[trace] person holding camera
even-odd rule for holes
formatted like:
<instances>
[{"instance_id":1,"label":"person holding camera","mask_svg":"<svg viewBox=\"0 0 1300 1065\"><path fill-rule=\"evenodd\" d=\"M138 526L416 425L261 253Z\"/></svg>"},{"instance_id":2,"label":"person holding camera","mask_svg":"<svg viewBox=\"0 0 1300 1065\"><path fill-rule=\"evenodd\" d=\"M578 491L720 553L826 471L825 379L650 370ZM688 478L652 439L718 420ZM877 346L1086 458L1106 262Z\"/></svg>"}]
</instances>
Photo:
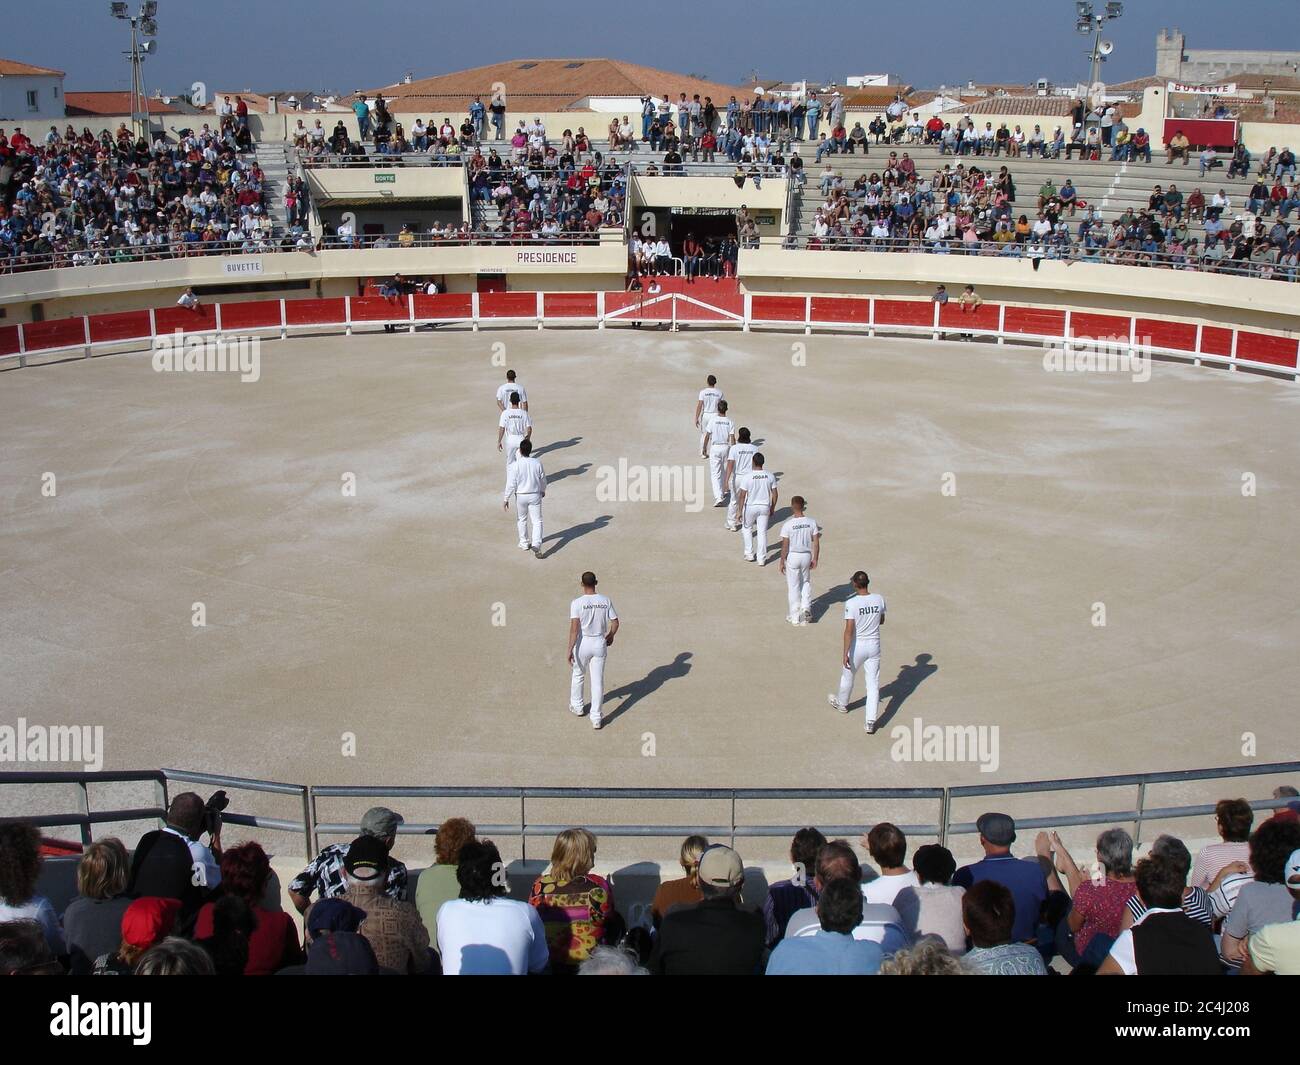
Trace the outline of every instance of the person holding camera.
<instances>
[{"instance_id":1,"label":"person holding camera","mask_svg":"<svg viewBox=\"0 0 1300 1065\"><path fill-rule=\"evenodd\" d=\"M211 899L221 882L221 814L230 803L224 791L218 791L205 802L194 792L181 793L174 798L168 808L164 828L144 834L135 848L126 894L132 898L156 897L177 899L182 903L178 925L183 934L188 934L202 905ZM201 842L204 835L208 837L208 844Z\"/></svg>"}]
</instances>

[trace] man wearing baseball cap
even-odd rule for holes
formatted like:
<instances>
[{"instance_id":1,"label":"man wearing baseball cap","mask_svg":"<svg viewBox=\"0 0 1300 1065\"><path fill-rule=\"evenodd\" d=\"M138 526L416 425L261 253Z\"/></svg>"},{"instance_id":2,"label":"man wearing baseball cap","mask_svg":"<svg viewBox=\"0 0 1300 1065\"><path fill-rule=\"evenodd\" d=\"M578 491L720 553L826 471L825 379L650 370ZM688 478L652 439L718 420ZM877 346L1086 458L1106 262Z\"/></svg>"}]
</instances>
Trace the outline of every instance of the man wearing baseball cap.
<instances>
[{"instance_id":1,"label":"man wearing baseball cap","mask_svg":"<svg viewBox=\"0 0 1300 1065\"><path fill-rule=\"evenodd\" d=\"M698 884L703 900L695 905L675 908L665 916L649 962L650 971L657 975L754 975L760 973L765 940L764 920L760 912L742 907L740 897L743 884L743 864L737 852L727 846L715 845L704 850L698 865Z\"/></svg>"},{"instance_id":2,"label":"man wearing baseball cap","mask_svg":"<svg viewBox=\"0 0 1300 1065\"><path fill-rule=\"evenodd\" d=\"M1272 973L1283 975L1300 975L1300 848L1290 854L1284 866L1284 881L1293 899L1293 921L1267 925L1250 937L1241 975L1258 975Z\"/></svg>"},{"instance_id":3,"label":"man wearing baseball cap","mask_svg":"<svg viewBox=\"0 0 1300 1065\"><path fill-rule=\"evenodd\" d=\"M346 889L344 863L351 844L332 844L325 847L315 859L290 883L288 890L292 901L299 912L304 913L310 904L313 892L318 892L321 899L343 896ZM398 825L404 823L402 816L385 807L373 807L365 813L360 824L361 835L375 838L384 844L386 851L390 851L395 843ZM408 876L406 866L390 856L386 868L386 881L382 893L393 899L406 900Z\"/></svg>"},{"instance_id":4,"label":"man wearing baseball cap","mask_svg":"<svg viewBox=\"0 0 1300 1065\"><path fill-rule=\"evenodd\" d=\"M986 855L981 861L959 868L952 880L953 885L968 889L975 883L990 879L1001 884L1011 892L1015 906L1014 940L1023 942L1035 939L1040 909L1048 894L1046 874L1036 858L1022 860L1013 856L1009 848L1016 838L1015 821L1006 814L990 812L982 815L977 821L979 841Z\"/></svg>"}]
</instances>

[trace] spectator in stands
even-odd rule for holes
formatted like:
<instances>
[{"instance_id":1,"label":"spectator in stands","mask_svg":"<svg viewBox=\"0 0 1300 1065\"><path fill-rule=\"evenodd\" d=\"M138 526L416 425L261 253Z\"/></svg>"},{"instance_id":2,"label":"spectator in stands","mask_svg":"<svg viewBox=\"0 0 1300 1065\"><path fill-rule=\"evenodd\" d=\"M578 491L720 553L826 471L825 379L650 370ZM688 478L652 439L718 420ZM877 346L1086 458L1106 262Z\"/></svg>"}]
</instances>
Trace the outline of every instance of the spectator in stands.
<instances>
[{"instance_id":1,"label":"spectator in stands","mask_svg":"<svg viewBox=\"0 0 1300 1065\"><path fill-rule=\"evenodd\" d=\"M862 884L862 892L867 902L873 904L893 905L899 892L906 888L919 887L919 880L915 872L905 865L907 843L905 834L892 823L882 822L874 827L860 839L860 843L868 852L879 868L880 875Z\"/></svg>"},{"instance_id":2,"label":"spectator in stands","mask_svg":"<svg viewBox=\"0 0 1300 1065\"><path fill-rule=\"evenodd\" d=\"M558 974L573 974L596 946L604 943L616 916L611 889L607 880L593 873L597 848L596 836L584 828L572 828L559 833L554 844L549 871L534 881L528 902L536 909L545 929L552 971Z\"/></svg>"},{"instance_id":3,"label":"spectator in stands","mask_svg":"<svg viewBox=\"0 0 1300 1065\"><path fill-rule=\"evenodd\" d=\"M172 898L145 897L133 900L124 913L121 922L119 943L116 950L102 954L95 959L92 966L92 975L132 975L141 957L151 948L173 933L181 913L181 902Z\"/></svg>"},{"instance_id":4,"label":"spectator in stands","mask_svg":"<svg viewBox=\"0 0 1300 1065\"><path fill-rule=\"evenodd\" d=\"M702 854L699 866L699 879L702 901L692 906L678 908L665 915L649 964L651 972L660 975L753 975L759 972L764 946L764 927L761 913L742 907L743 865L739 855L729 847L714 844Z\"/></svg>"},{"instance_id":5,"label":"spectator in stands","mask_svg":"<svg viewBox=\"0 0 1300 1065\"><path fill-rule=\"evenodd\" d=\"M685 875L681 878L663 882L656 890L651 907L652 923L656 929L660 927L664 918L674 907L692 905L704 898L699 888L698 869L700 857L709 846L707 838L701 835L691 835L684 840L679 851L679 862Z\"/></svg>"},{"instance_id":6,"label":"spectator in stands","mask_svg":"<svg viewBox=\"0 0 1300 1065\"><path fill-rule=\"evenodd\" d=\"M641 965L634 953L621 947L607 946L597 946L579 968L576 975L585 976L607 976L648 975L649 971Z\"/></svg>"},{"instance_id":7,"label":"spectator in stands","mask_svg":"<svg viewBox=\"0 0 1300 1065\"><path fill-rule=\"evenodd\" d=\"M187 287L183 292L177 301L177 305L189 310L197 312L201 309L201 303L194 291L192 287Z\"/></svg>"},{"instance_id":8,"label":"spectator in stands","mask_svg":"<svg viewBox=\"0 0 1300 1065\"><path fill-rule=\"evenodd\" d=\"M1272 795L1273 800L1278 800L1279 804L1275 809L1275 815L1288 811L1295 812L1300 811L1300 792L1294 787L1287 784L1274 788Z\"/></svg>"},{"instance_id":9,"label":"spectator in stands","mask_svg":"<svg viewBox=\"0 0 1300 1065\"><path fill-rule=\"evenodd\" d=\"M864 903L862 920L854 934L854 938L873 941L880 944L886 956L907 946L908 938L901 918L893 905ZM826 884L835 879L848 878L862 889L862 873L859 861L852 847L843 840L836 840L823 845L818 852L814 888L819 897ZM795 937L815 934L819 924L815 908L805 908L794 913L787 922L785 937Z\"/></svg>"},{"instance_id":10,"label":"spectator in stands","mask_svg":"<svg viewBox=\"0 0 1300 1065\"><path fill-rule=\"evenodd\" d=\"M882 963L878 974L883 976L900 975L965 975L966 971L959 960L951 955L938 940L928 939L917 943L913 947L899 951Z\"/></svg>"},{"instance_id":11,"label":"spectator in stands","mask_svg":"<svg viewBox=\"0 0 1300 1065\"><path fill-rule=\"evenodd\" d=\"M206 933L200 936L196 930L194 939L210 956L216 974L224 976L244 975L248 967L250 954L249 943L258 922L247 903L241 897L223 893L213 906L208 918Z\"/></svg>"},{"instance_id":12,"label":"spectator in stands","mask_svg":"<svg viewBox=\"0 0 1300 1065\"><path fill-rule=\"evenodd\" d=\"M1292 911L1295 919L1267 925L1251 936L1241 971L1242 975L1257 975L1271 973L1282 975L1300 975L1300 849L1289 854L1284 866L1284 878L1293 901Z\"/></svg>"},{"instance_id":13,"label":"spectator in stands","mask_svg":"<svg viewBox=\"0 0 1300 1065\"><path fill-rule=\"evenodd\" d=\"M318 891L320 899L335 898L345 893L344 866L349 844L333 844L324 848L316 858L289 884L288 891L290 898L300 913L304 913L310 904L312 894ZM365 813L359 826L361 834L373 836L381 841L390 852L396 841L397 827L404 822L400 815L384 807L373 807ZM405 865L392 858L387 865L385 894L392 899L405 900L408 896L407 889L408 875Z\"/></svg>"},{"instance_id":14,"label":"spectator in stands","mask_svg":"<svg viewBox=\"0 0 1300 1065\"><path fill-rule=\"evenodd\" d=\"M1181 157L1185 166L1189 163L1190 142L1182 129L1177 129L1174 135L1167 144L1166 151L1166 165L1171 165L1177 158Z\"/></svg>"},{"instance_id":15,"label":"spectator in stands","mask_svg":"<svg viewBox=\"0 0 1300 1065\"><path fill-rule=\"evenodd\" d=\"M67 954L63 932L58 916L49 900L35 892L42 865L40 850L41 836L37 827L21 823L0 824L0 922L35 921L41 926L51 953L55 955Z\"/></svg>"},{"instance_id":16,"label":"spectator in stands","mask_svg":"<svg viewBox=\"0 0 1300 1065\"><path fill-rule=\"evenodd\" d=\"M1249 803L1242 799L1218 801L1215 809L1216 827L1223 842L1206 845L1197 855L1191 871L1191 882L1193 886L1207 889L1218 873L1229 863L1247 861L1249 857L1249 838L1254 815Z\"/></svg>"},{"instance_id":17,"label":"spectator in stands","mask_svg":"<svg viewBox=\"0 0 1300 1065\"><path fill-rule=\"evenodd\" d=\"M429 970L431 963L428 934L413 903L386 895L391 860L387 842L376 835L363 833L350 843L344 861L345 885L344 900L365 912L366 917L358 930L370 943L381 966L406 974L420 974Z\"/></svg>"},{"instance_id":18,"label":"spectator in stands","mask_svg":"<svg viewBox=\"0 0 1300 1065\"><path fill-rule=\"evenodd\" d=\"M932 844L920 847L915 853L913 864L918 883L915 887L905 887L899 891L893 902L908 937L915 939L925 936L937 937L943 940L948 950L955 955L964 954L967 949L966 935L962 920L962 900L965 890L950 883L957 868L952 854L944 847Z\"/></svg>"},{"instance_id":19,"label":"spectator in stands","mask_svg":"<svg viewBox=\"0 0 1300 1065\"><path fill-rule=\"evenodd\" d=\"M1040 909L1048 897L1046 875L1037 858L1025 860L1016 859L1009 849L1016 839L1015 822L1010 816L999 813L984 813L977 821L980 843L985 855L981 861L958 869L953 879L955 885L966 889L968 896L973 885L991 879L1011 891L1015 904L1015 921L1012 938L1023 943L1035 938Z\"/></svg>"},{"instance_id":20,"label":"spectator in stands","mask_svg":"<svg viewBox=\"0 0 1300 1065\"><path fill-rule=\"evenodd\" d=\"M1180 872L1185 885L1192 866L1192 856L1184 843L1175 837L1161 834L1153 843L1150 852L1151 857L1159 857L1171 863ZM1189 885L1184 888L1182 907L1188 916L1209 927L1213 925L1213 916L1208 895L1202 888ZM1126 911L1121 920L1121 930L1127 929L1141 917L1147 908L1139 894L1133 894L1126 906ZM1231 863L1225 870L1234 869L1237 863ZM1221 876L1227 873L1221 870Z\"/></svg>"},{"instance_id":21,"label":"spectator in stands","mask_svg":"<svg viewBox=\"0 0 1300 1065\"><path fill-rule=\"evenodd\" d=\"M459 897L460 890L457 875L460 853L464 846L476 839L475 825L463 818L450 818L440 825L434 838L435 864L421 871L416 884L415 903L432 942L437 943L437 912L443 903Z\"/></svg>"},{"instance_id":22,"label":"spectator in stands","mask_svg":"<svg viewBox=\"0 0 1300 1065\"><path fill-rule=\"evenodd\" d=\"M1102 963L1121 930L1121 923L1129 900L1136 892L1132 871L1133 841L1127 832L1118 827L1101 832L1096 841L1096 861L1103 874L1098 878L1090 878L1078 867L1057 833L1040 832L1036 839L1035 850L1052 870L1048 879L1049 891L1062 891L1057 872L1065 875L1070 901L1069 914L1059 922L1049 943L1041 941L1049 937L1040 935L1039 950L1055 950L1075 969L1090 972Z\"/></svg>"},{"instance_id":23,"label":"spectator in stands","mask_svg":"<svg viewBox=\"0 0 1300 1065\"><path fill-rule=\"evenodd\" d=\"M288 914L278 910L272 910L263 905L272 874L269 859L261 845L255 842L248 842L225 851L221 857L222 894L242 900L254 920L254 928L248 936L245 975L269 975L286 966L299 963L303 959L295 922ZM214 935L214 903L206 903L199 912L194 931L195 938L203 939Z\"/></svg>"},{"instance_id":24,"label":"spectator in stands","mask_svg":"<svg viewBox=\"0 0 1300 1065\"><path fill-rule=\"evenodd\" d=\"M121 921L132 899L125 893L129 872L130 860L124 844L114 836L90 843L79 862L77 873L78 895L67 907L63 916L63 928L70 960L70 970L75 975L88 975L95 959L116 949L121 940Z\"/></svg>"},{"instance_id":25,"label":"spectator in stands","mask_svg":"<svg viewBox=\"0 0 1300 1065\"><path fill-rule=\"evenodd\" d=\"M1274 818L1263 822L1250 837L1250 865L1255 879L1241 885L1226 915L1219 911L1217 892L1210 896L1217 914L1224 917L1220 947L1221 957L1232 967L1239 967L1245 961L1248 939L1267 925L1292 921L1293 899L1287 883L1287 863L1293 852L1300 849L1300 825L1290 820L1280 821Z\"/></svg>"},{"instance_id":26,"label":"spectator in stands","mask_svg":"<svg viewBox=\"0 0 1300 1065\"><path fill-rule=\"evenodd\" d=\"M878 972L884 957L883 949L875 942L854 939L854 933L861 923L864 903L861 890L850 878L829 881L816 903L819 927L813 935L782 940L771 954L766 969L767 975L872 975Z\"/></svg>"},{"instance_id":27,"label":"spectator in stands","mask_svg":"<svg viewBox=\"0 0 1300 1065\"><path fill-rule=\"evenodd\" d=\"M1010 889L993 879L984 879L977 882L966 891L962 901L963 922L972 946L960 961L967 972L979 975L1046 975L1047 971L1039 951L1026 943L1015 941L1015 930L1018 923L1015 900Z\"/></svg>"},{"instance_id":28,"label":"spectator in stands","mask_svg":"<svg viewBox=\"0 0 1300 1065\"><path fill-rule=\"evenodd\" d=\"M1135 868L1137 890L1146 909L1140 919L1118 936L1107 957L1098 970L1098 975L1219 975L1222 971L1210 929L1185 913L1183 906L1185 881L1180 867L1166 857L1155 856L1140 860Z\"/></svg>"},{"instance_id":29,"label":"spectator in stands","mask_svg":"<svg viewBox=\"0 0 1300 1065\"><path fill-rule=\"evenodd\" d=\"M50 949L40 923L33 920L21 920L0 923L0 976L19 975L62 975L64 971Z\"/></svg>"},{"instance_id":30,"label":"spectator in stands","mask_svg":"<svg viewBox=\"0 0 1300 1065\"><path fill-rule=\"evenodd\" d=\"M1274 178L1288 177L1293 180L1297 177L1297 163L1295 154L1289 147L1285 147L1277 157L1273 173Z\"/></svg>"},{"instance_id":31,"label":"spectator in stands","mask_svg":"<svg viewBox=\"0 0 1300 1065\"><path fill-rule=\"evenodd\" d=\"M766 945L771 949L783 939L790 917L796 912L817 905L818 895L815 885L817 854L827 841L822 833L814 827L805 827L797 831L792 840L789 855L794 868L794 876L770 885L763 906L766 934Z\"/></svg>"},{"instance_id":32,"label":"spectator in stands","mask_svg":"<svg viewBox=\"0 0 1300 1065\"><path fill-rule=\"evenodd\" d=\"M443 904L437 915L438 943L443 975L522 975L548 971L549 955L544 926L534 906L505 897L507 888L503 862L494 843L485 839L465 843L461 851L457 874L461 897Z\"/></svg>"},{"instance_id":33,"label":"spectator in stands","mask_svg":"<svg viewBox=\"0 0 1300 1065\"><path fill-rule=\"evenodd\" d=\"M135 974L145 976L163 976L176 975L191 976L214 975L216 971L210 956L203 948L188 940L178 937L168 937L144 954L135 968Z\"/></svg>"}]
</instances>

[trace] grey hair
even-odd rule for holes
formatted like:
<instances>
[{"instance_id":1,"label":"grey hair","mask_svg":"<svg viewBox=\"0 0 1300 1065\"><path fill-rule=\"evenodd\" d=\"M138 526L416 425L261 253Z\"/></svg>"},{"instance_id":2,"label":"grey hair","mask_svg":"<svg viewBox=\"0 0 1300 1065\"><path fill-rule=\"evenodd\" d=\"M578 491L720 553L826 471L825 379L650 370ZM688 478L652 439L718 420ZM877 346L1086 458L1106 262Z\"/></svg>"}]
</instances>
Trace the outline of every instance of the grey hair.
<instances>
[{"instance_id":1,"label":"grey hair","mask_svg":"<svg viewBox=\"0 0 1300 1065\"><path fill-rule=\"evenodd\" d=\"M881 963L879 975L965 975L965 971L958 960L948 950L943 940L932 936L924 936L911 949L900 950Z\"/></svg>"},{"instance_id":2,"label":"grey hair","mask_svg":"<svg viewBox=\"0 0 1300 1065\"><path fill-rule=\"evenodd\" d=\"M597 946L592 951L588 959L579 966L578 975L609 975L613 976L648 975L648 970L640 966L632 953L620 947L604 946Z\"/></svg>"},{"instance_id":3,"label":"grey hair","mask_svg":"<svg viewBox=\"0 0 1300 1065\"><path fill-rule=\"evenodd\" d=\"M1151 847L1151 855L1160 856L1169 860L1182 870L1185 879L1192 866L1192 858L1189 850L1182 840L1172 835L1162 834L1156 838Z\"/></svg>"},{"instance_id":4,"label":"grey hair","mask_svg":"<svg viewBox=\"0 0 1300 1065\"><path fill-rule=\"evenodd\" d=\"M139 960L134 970L134 975L215 975L214 963L206 950L194 943L177 936L168 936L148 950Z\"/></svg>"},{"instance_id":5,"label":"grey hair","mask_svg":"<svg viewBox=\"0 0 1300 1065\"><path fill-rule=\"evenodd\" d=\"M1096 844L1097 857L1110 876L1129 876L1132 871L1133 839L1128 832L1120 828L1111 828L1100 834Z\"/></svg>"}]
</instances>

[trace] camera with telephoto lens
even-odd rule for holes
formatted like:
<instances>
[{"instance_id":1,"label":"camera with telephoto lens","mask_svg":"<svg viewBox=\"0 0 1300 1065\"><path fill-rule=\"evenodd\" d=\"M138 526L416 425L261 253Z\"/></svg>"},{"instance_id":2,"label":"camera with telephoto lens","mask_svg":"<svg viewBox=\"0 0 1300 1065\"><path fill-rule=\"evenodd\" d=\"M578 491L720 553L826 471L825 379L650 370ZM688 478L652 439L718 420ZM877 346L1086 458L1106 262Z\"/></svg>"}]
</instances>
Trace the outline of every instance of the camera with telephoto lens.
<instances>
[{"instance_id":1,"label":"camera with telephoto lens","mask_svg":"<svg viewBox=\"0 0 1300 1065\"><path fill-rule=\"evenodd\" d=\"M208 799L203 812L203 824L202 831L214 837L220 829L222 821L222 813L229 805L230 801L225 790L218 790Z\"/></svg>"}]
</instances>

